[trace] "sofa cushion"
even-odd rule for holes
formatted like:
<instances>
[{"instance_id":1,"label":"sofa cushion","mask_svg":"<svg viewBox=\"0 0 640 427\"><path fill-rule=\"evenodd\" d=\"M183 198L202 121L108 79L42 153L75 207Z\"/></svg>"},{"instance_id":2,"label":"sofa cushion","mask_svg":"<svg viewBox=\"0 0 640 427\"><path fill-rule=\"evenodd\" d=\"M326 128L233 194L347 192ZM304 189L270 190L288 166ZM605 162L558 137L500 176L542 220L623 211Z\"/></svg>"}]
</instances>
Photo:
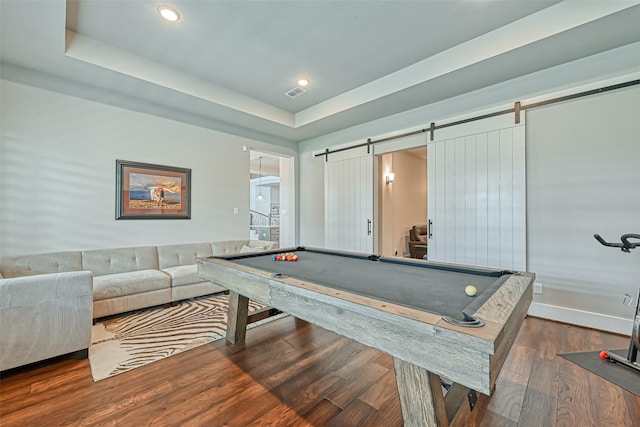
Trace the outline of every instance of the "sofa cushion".
<instances>
[{"instance_id":1,"label":"sofa cushion","mask_svg":"<svg viewBox=\"0 0 640 427\"><path fill-rule=\"evenodd\" d=\"M276 248L278 247L278 242L259 240L231 240L227 241L212 242L213 255L218 256L231 255L240 253L241 249L245 245L249 247L261 247L261 250Z\"/></svg>"},{"instance_id":2,"label":"sofa cushion","mask_svg":"<svg viewBox=\"0 0 640 427\"><path fill-rule=\"evenodd\" d=\"M187 265L171 267L162 269L162 271L171 277L171 285L172 287L188 285L201 282L204 280L199 278L197 272L197 264L192 265Z\"/></svg>"},{"instance_id":3,"label":"sofa cushion","mask_svg":"<svg viewBox=\"0 0 640 427\"><path fill-rule=\"evenodd\" d=\"M212 249L210 243L196 243L192 244L187 244L165 245L157 247L159 266L160 269L165 269L171 267L195 264L198 257L209 257L213 255Z\"/></svg>"},{"instance_id":4,"label":"sofa cushion","mask_svg":"<svg viewBox=\"0 0 640 427\"><path fill-rule=\"evenodd\" d=\"M2 273L5 278L9 278L34 275L66 272L79 271L83 271L81 251L71 251L69 252L59 252L39 254L27 255L4 259L2 263L3 267Z\"/></svg>"},{"instance_id":5,"label":"sofa cushion","mask_svg":"<svg viewBox=\"0 0 640 427\"><path fill-rule=\"evenodd\" d=\"M145 247L137 247L82 251L82 259L83 269L92 271L95 276L100 276L108 274L113 274L138 271L143 270L158 269L158 260L157 251L155 246L149 246Z\"/></svg>"},{"instance_id":6,"label":"sofa cushion","mask_svg":"<svg viewBox=\"0 0 640 427\"><path fill-rule=\"evenodd\" d=\"M252 247L245 245L244 245L240 248L239 253L241 253L260 252L265 250L265 247L263 246L258 246Z\"/></svg>"},{"instance_id":7,"label":"sofa cushion","mask_svg":"<svg viewBox=\"0 0 640 427\"><path fill-rule=\"evenodd\" d=\"M158 270L141 270L131 272L94 276L93 285L93 297L94 301L129 295L138 294L151 291L170 288L170 276Z\"/></svg>"}]
</instances>

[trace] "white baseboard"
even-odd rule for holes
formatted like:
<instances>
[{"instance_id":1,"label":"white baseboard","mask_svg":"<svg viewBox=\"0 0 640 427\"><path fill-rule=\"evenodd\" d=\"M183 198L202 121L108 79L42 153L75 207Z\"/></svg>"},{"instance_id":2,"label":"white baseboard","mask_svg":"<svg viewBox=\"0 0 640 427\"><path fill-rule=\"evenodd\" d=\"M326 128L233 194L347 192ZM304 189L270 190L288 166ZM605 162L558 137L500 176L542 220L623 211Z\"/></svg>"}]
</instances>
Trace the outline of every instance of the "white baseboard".
<instances>
[{"instance_id":1,"label":"white baseboard","mask_svg":"<svg viewBox=\"0 0 640 427\"><path fill-rule=\"evenodd\" d=\"M586 327L601 330L612 332L618 334L630 336L633 324L633 320L607 315L575 309L540 303L532 302L529 309L528 314L533 316Z\"/></svg>"}]
</instances>

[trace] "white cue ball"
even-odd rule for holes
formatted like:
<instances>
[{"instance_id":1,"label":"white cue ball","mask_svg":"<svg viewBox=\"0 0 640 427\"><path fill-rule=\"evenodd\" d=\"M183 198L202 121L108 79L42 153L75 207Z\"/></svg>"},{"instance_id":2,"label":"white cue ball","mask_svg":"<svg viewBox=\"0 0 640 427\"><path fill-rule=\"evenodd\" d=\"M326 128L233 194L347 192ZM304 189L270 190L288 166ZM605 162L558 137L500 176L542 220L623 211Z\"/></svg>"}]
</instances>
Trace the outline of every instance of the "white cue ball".
<instances>
[{"instance_id":1,"label":"white cue ball","mask_svg":"<svg viewBox=\"0 0 640 427\"><path fill-rule=\"evenodd\" d=\"M469 296L475 296L477 292L477 288L476 287L472 285L468 285L465 289L465 293Z\"/></svg>"}]
</instances>

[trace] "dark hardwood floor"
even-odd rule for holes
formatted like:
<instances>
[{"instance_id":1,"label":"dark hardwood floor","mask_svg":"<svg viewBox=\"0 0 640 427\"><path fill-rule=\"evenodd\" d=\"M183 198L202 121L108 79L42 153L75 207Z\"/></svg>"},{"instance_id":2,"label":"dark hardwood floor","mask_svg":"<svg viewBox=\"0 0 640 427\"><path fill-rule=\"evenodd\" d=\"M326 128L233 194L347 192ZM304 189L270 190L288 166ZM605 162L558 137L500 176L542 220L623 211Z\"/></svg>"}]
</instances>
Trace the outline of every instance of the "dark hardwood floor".
<instances>
[{"instance_id":1,"label":"dark hardwood floor","mask_svg":"<svg viewBox=\"0 0 640 427\"><path fill-rule=\"evenodd\" d=\"M275 426L401 426L402 422L391 356L387 355L292 317L286 317L248 331L246 346L230 346L221 341L209 344L97 383L93 382L88 361L66 357L9 373L0 380L0 422L2 426ZM629 344L626 337L530 317L526 319L499 377L496 390L489 403L477 406L470 424L485 427L518 426L640 426L640 398L557 356L559 352L624 348Z\"/></svg>"}]
</instances>

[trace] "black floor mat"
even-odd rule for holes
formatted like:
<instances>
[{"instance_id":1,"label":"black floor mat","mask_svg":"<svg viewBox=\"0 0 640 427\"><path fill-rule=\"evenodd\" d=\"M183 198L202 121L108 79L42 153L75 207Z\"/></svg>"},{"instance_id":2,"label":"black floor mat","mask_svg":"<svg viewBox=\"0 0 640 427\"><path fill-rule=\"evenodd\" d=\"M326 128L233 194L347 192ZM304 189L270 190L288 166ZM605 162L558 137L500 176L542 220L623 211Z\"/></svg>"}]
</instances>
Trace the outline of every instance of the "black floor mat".
<instances>
[{"instance_id":1,"label":"black floor mat","mask_svg":"<svg viewBox=\"0 0 640 427\"><path fill-rule=\"evenodd\" d=\"M601 360L599 356L601 351L591 351L589 352L581 352L560 354L558 355L595 374L635 394L640 396L640 374L631 369L619 364ZM626 359L628 349L608 351L619 355Z\"/></svg>"}]
</instances>

